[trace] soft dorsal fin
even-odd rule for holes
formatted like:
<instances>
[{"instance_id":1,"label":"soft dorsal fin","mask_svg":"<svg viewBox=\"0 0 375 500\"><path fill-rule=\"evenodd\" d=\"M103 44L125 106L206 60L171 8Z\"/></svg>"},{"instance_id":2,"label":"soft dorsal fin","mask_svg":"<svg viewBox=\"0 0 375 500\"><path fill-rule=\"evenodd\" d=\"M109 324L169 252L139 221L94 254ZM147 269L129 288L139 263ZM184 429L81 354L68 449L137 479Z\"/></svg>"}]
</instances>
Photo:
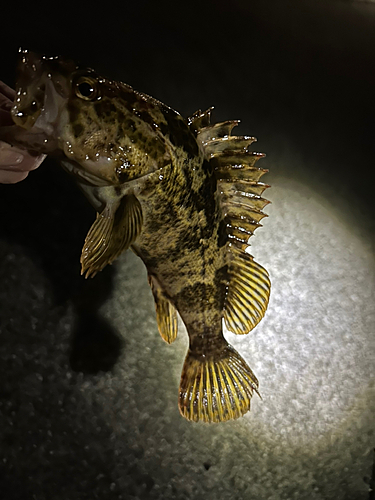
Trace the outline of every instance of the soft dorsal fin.
<instances>
[{"instance_id":1,"label":"soft dorsal fin","mask_svg":"<svg viewBox=\"0 0 375 500\"><path fill-rule=\"evenodd\" d=\"M148 280L154 297L155 303L156 315L159 332L164 341L170 344L176 339L178 330L177 315L176 309L166 297L160 285L154 276L148 275Z\"/></svg>"},{"instance_id":2,"label":"soft dorsal fin","mask_svg":"<svg viewBox=\"0 0 375 500\"><path fill-rule=\"evenodd\" d=\"M97 214L97 218L87 234L81 256L81 274L85 274L85 277L93 276L104 268L108 264L112 263L115 259L135 241L141 230L143 221L142 210L140 203L134 195L130 194L123 197L119 203L107 205L102 212Z\"/></svg>"},{"instance_id":3,"label":"soft dorsal fin","mask_svg":"<svg viewBox=\"0 0 375 500\"><path fill-rule=\"evenodd\" d=\"M253 257L245 251L249 246L248 241L256 229L261 226L260 222L266 215L261 211L270 202L262 197L263 191L269 186L259 181L268 170L257 167L256 163L265 154L249 151L249 146L257 139L247 136L231 136L232 129L240 122L236 121L229 121L213 124L205 122L202 127L197 127L197 140L201 143L206 158L210 163L216 175L219 196L226 225L229 242L228 249L228 262L229 282L224 311L224 318L227 328L234 333L241 334L249 333L263 317L268 304L270 289L270 282L267 271L253 260ZM198 116L193 123L200 124Z\"/></svg>"},{"instance_id":4,"label":"soft dorsal fin","mask_svg":"<svg viewBox=\"0 0 375 500\"><path fill-rule=\"evenodd\" d=\"M268 305L271 284L269 278L267 271L259 264L254 261L251 255L232 246L230 247L229 281L229 285L224 308L224 318L226 326L231 332L238 334L246 334L254 328L263 317Z\"/></svg>"}]
</instances>

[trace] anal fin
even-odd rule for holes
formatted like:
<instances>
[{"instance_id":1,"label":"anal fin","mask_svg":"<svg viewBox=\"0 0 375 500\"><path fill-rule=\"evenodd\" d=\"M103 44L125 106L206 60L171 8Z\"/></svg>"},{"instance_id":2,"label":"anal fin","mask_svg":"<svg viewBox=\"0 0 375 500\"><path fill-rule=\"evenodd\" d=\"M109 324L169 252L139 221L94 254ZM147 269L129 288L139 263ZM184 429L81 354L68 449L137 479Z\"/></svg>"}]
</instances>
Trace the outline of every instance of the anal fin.
<instances>
[{"instance_id":1,"label":"anal fin","mask_svg":"<svg viewBox=\"0 0 375 500\"><path fill-rule=\"evenodd\" d=\"M148 280L154 297L157 323L159 332L164 341L170 344L176 339L178 330L177 313L175 308L165 296L162 289L154 276L148 275Z\"/></svg>"}]
</instances>

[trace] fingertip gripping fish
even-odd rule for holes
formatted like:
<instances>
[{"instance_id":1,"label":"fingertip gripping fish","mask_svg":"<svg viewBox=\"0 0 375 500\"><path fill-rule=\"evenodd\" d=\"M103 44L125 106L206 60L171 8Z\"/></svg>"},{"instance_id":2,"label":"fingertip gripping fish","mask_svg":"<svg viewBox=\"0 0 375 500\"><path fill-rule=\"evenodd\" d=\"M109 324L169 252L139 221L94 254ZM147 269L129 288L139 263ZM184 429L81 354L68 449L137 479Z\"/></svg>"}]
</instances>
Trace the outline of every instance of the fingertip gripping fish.
<instances>
[{"instance_id":1,"label":"fingertip gripping fish","mask_svg":"<svg viewBox=\"0 0 375 500\"><path fill-rule=\"evenodd\" d=\"M223 319L228 330L237 334L248 334L264 316L269 301L270 283L268 273L247 251L249 238L266 215L261 211L269 202L261 196L268 186L259 180L268 171L258 167L257 161L265 155L248 150L255 137L231 135L238 121L211 123L211 108L204 112L199 110L186 120L178 113L155 99L124 84L101 77L95 71L59 57L42 57L21 49L17 93L12 111L14 125L1 133L9 142L36 152L56 155L64 168L73 175L98 215L86 237L81 256L82 274L92 277L129 247L144 262L155 303L157 324L160 335L170 345L177 337L177 311L185 324L189 337L189 349L183 366L178 401L181 414L190 421L219 422L237 418L249 411L253 391L258 392L258 380L246 362L223 337Z\"/></svg>"}]
</instances>

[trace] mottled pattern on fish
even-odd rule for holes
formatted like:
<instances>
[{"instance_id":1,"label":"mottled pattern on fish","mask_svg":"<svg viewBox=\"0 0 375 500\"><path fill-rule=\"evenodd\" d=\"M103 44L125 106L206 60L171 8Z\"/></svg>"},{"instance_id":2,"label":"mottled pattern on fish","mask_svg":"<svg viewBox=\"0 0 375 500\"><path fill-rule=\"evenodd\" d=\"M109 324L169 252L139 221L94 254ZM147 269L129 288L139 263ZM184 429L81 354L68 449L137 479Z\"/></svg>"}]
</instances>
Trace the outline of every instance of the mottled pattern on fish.
<instances>
[{"instance_id":1,"label":"mottled pattern on fish","mask_svg":"<svg viewBox=\"0 0 375 500\"><path fill-rule=\"evenodd\" d=\"M210 111L196 113L187 120L160 102L122 83L108 81L91 70L82 68L60 58L40 58L25 51L21 55L21 75L13 115L16 126L7 134L13 143L42 152L58 154L62 165L74 175L98 214L85 242L81 259L83 273L93 276L129 247L145 262L155 302L159 333L170 344L177 336L177 310L187 328L190 344L181 377L179 407L182 415L192 421L217 422L239 417L249 410L253 391L258 389L258 381L244 360L224 339L222 331L223 318L228 329L238 334L248 333L262 319L268 303L270 284L267 273L246 251L249 238L265 215L262 211L267 202L261 195L267 186L258 180L266 171L254 165L263 155L247 150L255 138L231 136L231 130L238 122L230 121L211 125Z\"/></svg>"}]
</instances>

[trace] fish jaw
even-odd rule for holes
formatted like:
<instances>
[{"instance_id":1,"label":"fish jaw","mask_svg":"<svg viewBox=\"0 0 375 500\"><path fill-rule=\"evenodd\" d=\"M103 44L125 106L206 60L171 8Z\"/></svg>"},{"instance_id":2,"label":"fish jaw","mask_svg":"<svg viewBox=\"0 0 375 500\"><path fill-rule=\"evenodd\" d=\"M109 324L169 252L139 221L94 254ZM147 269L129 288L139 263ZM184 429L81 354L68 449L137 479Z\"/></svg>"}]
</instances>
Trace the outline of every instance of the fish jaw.
<instances>
[{"instance_id":1,"label":"fish jaw","mask_svg":"<svg viewBox=\"0 0 375 500\"><path fill-rule=\"evenodd\" d=\"M29 51L20 49L20 55L17 80L17 90L11 114L15 126L13 130L13 142L27 149L46 154L56 151L61 130L64 126L64 111L69 95L69 88L67 79L53 73L52 65L57 63L56 58L49 59ZM12 135L10 129L7 136Z\"/></svg>"}]
</instances>

